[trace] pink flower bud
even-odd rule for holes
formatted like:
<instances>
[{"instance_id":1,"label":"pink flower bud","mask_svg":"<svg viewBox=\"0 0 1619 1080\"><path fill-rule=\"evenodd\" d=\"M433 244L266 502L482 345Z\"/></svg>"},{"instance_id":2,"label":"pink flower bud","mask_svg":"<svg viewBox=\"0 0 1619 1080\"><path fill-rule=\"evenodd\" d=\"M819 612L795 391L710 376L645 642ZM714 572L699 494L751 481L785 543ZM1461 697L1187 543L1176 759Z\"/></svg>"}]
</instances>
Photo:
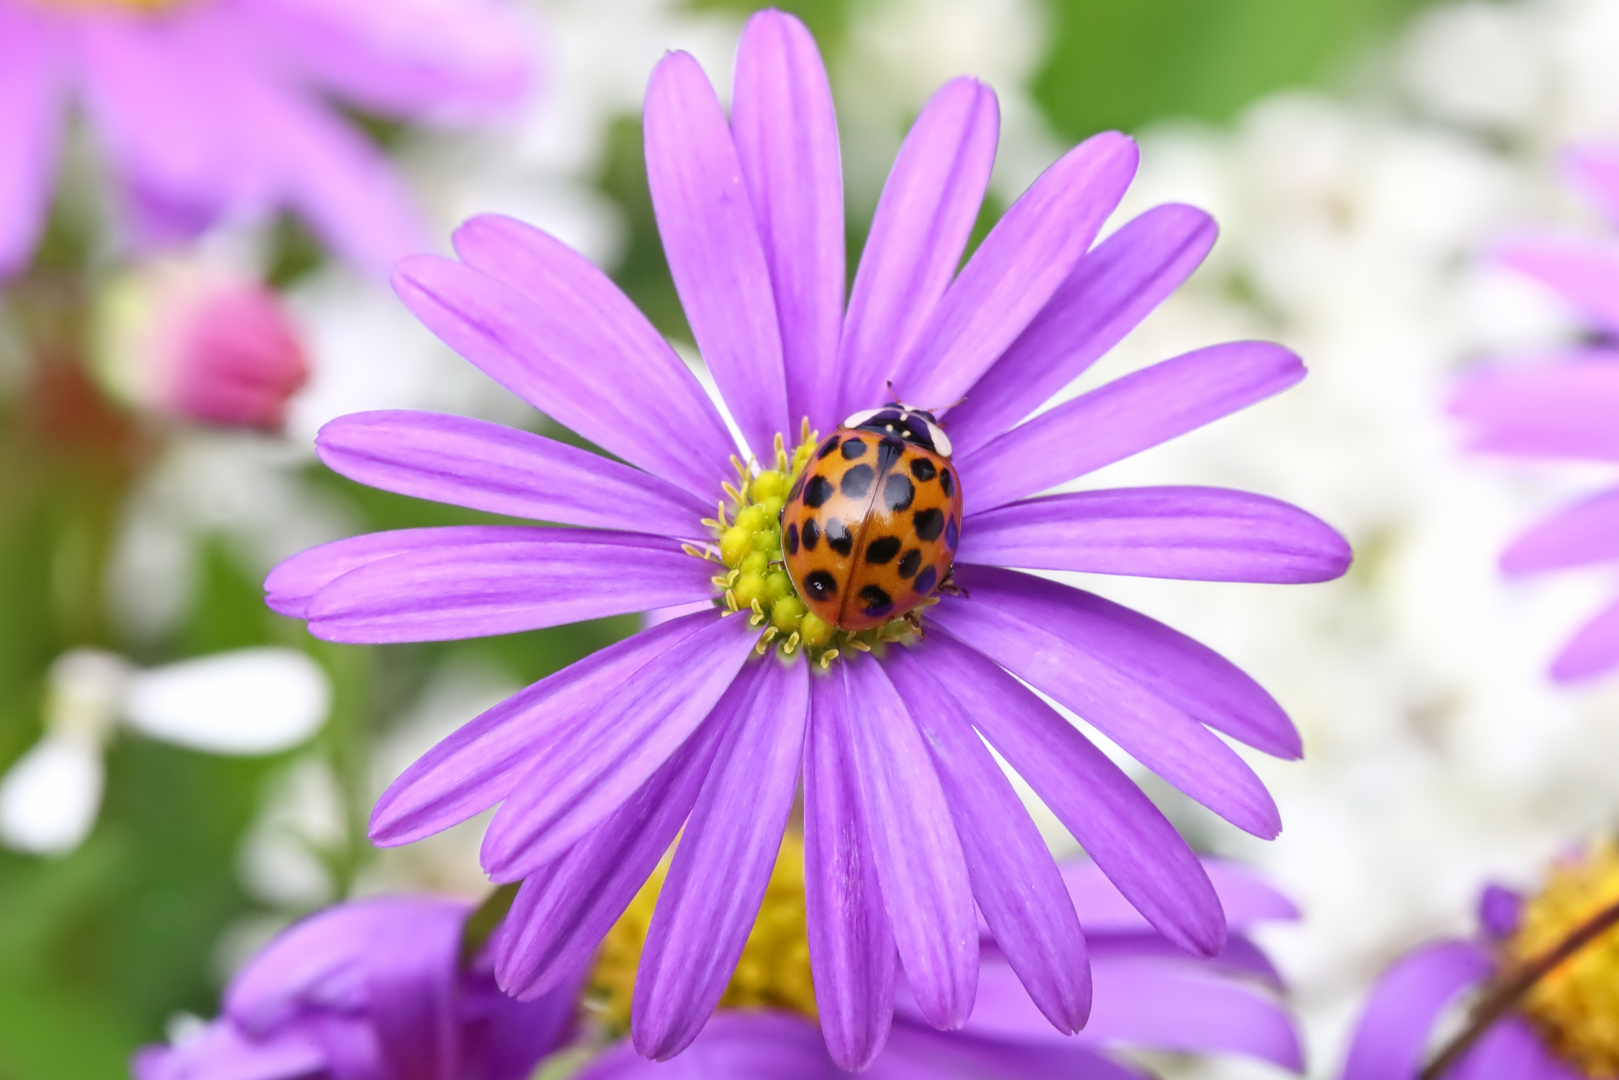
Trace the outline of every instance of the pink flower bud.
<instances>
[{"instance_id":1,"label":"pink flower bud","mask_svg":"<svg viewBox=\"0 0 1619 1080\"><path fill-rule=\"evenodd\" d=\"M299 333L276 293L261 283L216 266L191 260L166 260L145 265L110 285L98 304L96 360L103 383L111 392L138 407L165 415L216 425L275 431L283 426L288 400L309 378L309 364Z\"/></svg>"}]
</instances>

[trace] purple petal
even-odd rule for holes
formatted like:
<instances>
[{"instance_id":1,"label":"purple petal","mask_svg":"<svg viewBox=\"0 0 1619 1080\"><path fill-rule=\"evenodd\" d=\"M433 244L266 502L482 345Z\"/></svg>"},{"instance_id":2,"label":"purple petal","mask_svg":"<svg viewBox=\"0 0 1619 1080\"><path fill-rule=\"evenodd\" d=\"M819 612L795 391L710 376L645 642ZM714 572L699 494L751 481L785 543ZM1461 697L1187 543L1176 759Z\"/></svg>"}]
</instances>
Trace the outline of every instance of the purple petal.
<instances>
[{"instance_id":1,"label":"purple petal","mask_svg":"<svg viewBox=\"0 0 1619 1080\"><path fill-rule=\"evenodd\" d=\"M1576 681L1604 673L1619 665L1619 602L1604 609L1593 619L1584 625L1561 651L1554 661L1551 670L1553 678L1560 681Z\"/></svg>"},{"instance_id":2,"label":"purple petal","mask_svg":"<svg viewBox=\"0 0 1619 1080\"><path fill-rule=\"evenodd\" d=\"M1481 891L1478 907L1479 921L1486 934L1499 941L1514 935L1520 926L1525 900L1524 895L1515 890L1492 882Z\"/></svg>"},{"instance_id":3,"label":"purple petal","mask_svg":"<svg viewBox=\"0 0 1619 1080\"><path fill-rule=\"evenodd\" d=\"M1592 349L1559 361L1486 371L1464 382L1450 406L1451 412L1474 426L1469 449L1541 457L1619 461L1619 428L1611 420L1619 411L1619 352Z\"/></svg>"},{"instance_id":4,"label":"purple petal","mask_svg":"<svg viewBox=\"0 0 1619 1080\"><path fill-rule=\"evenodd\" d=\"M961 1034L936 1032L902 1018L896 1023L889 1049L866 1075L873 1080L1143 1080L1144 1074L1072 1039L1056 1045L970 1037Z\"/></svg>"},{"instance_id":5,"label":"purple petal","mask_svg":"<svg viewBox=\"0 0 1619 1080\"><path fill-rule=\"evenodd\" d=\"M946 292L893 375L897 399L943 408L959 399L1025 329L1069 275L1123 195L1135 173L1140 155L1133 140L1116 132L1106 132L1087 139L1046 170L998 221Z\"/></svg>"},{"instance_id":6,"label":"purple petal","mask_svg":"<svg viewBox=\"0 0 1619 1080\"><path fill-rule=\"evenodd\" d=\"M849 743L861 799L867 809L872 855L906 978L926 1020L938 1029L958 1028L971 1012L976 987L979 935L966 862L941 782L925 745L897 692L876 661L852 658L842 664L846 683Z\"/></svg>"},{"instance_id":7,"label":"purple petal","mask_svg":"<svg viewBox=\"0 0 1619 1080\"><path fill-rule=\"evenodd\" d=\"M528 22L512 7L487 0L472 0L449 7L431 0L251 0L236 5L282 62L304 80L377 114L427 120L464 122L511 109L530 87L535 43Z\"/></svg>"},{"instance_id":8,"label":"purple petal","mask_svg":"<svg viewBox=\"0 0 1619 1080\"><path fill-rule=\"evenodd\" d=\"M63 115L57 42L47 25L24 9L9 7L0 11L0 160L6 163L0 170L0 278L20 270L27 265L47 220Z\"/></svg>"},{"instance_id":9,"label":"purple petal","mask_svg":"<svg viewBox=\"0 0 1619 1080\"><path fill-rule=\"evenodd\" d=\"M502 385L561 424L626 461L703 498L718 498L718 482L732 474L729 458L735 446L716 410L678 357L620 291L590 262L544 234L503 217L483 216L466 223L454 237L465 264L430 256L406 258L395 272L394 285L404 303L436 335Z\"/></svg>"},{"instance_id":10,"label":"purple petal","mask_svg":"<svg viewBox=\"0 0 1619 1080\"><path fill-rule=\"evenodd\" d=\"M988 371L967 392L965 401L949 410L945 421L957 455L971 452L1023 419L1098 360L1190 275L1208 253L1218 232L1212 218L1194 207L1167 203L1134 218L1084 256L1038 314Z\"/></svg>"},{"instance_id":11,"label":"purple petal","mask_svg":"<svg viewBox=\"0 0 1619 1080\"><path fill-rule=\"evenodd\" d=\"M1572 145L1565 150L1563 157L1563 171L1567 180L1612 221L1619 224L1619 148L1610 143L1594 141Z\"/></svg>"},{"instance_id":12,"label":"purple petal","mask_svg":"<svg viewBox=\"0 0 1619 1080\"><path fill-rule=\"evenodd\" d=\"M1341 1080L1414 1080L1423 1061L1433 1027L1441 1012L1463 992L1488 978L1493 966L1487 954L1474 944L1454 941L1428 945L1404 956L1381 977L1369 996L1354 1034Z\"/></svg>"},{"instance_id":13,"label":"purple petal","mask_svg":"<svg viewBox=\"0 0 1619 1080\"><path fill-rule=\"evenodd\" d=\"M1081 716L1153 772L1235 825L1268 840L1280 832L1279 812L1261 781L1242 758L1160 688L1160 682L1192 679L1192 671L1170 669L1149 673L1118 663L1119 641L1100 649L1095 644L1118 624L1087 609L1082 593L1042 580L976 567L956 578L971 600L948 599L936 608L931 618L947 631ZM1043 585L1045 598L1034 591Z\"/></svg>"},{"instance_id":14,"label":"purple petal","mask_svg":"<svg viewBox=\"0 0 1619 1080\"><path fill-rule=\"evenodd\" d=\"M692 734L715 707L751 653L759 632L742 616L730 616L711 623L672 645L595 703L595 709L548 740L530 769L522 776L487 830L482 849L483 868L496 880L516 880L559 857L625 802Z\"/></svg>"},{"instance_id":15,"label":"purple petal","mask_svg":"<svg viewBox=\"0 0 1619 1080\"><path fill-rule=\"evenodd\" d=\"M324 1047L318 1045L309 1031L294 1027L267 1039L248 1039L228 1021L210 1023L206 1030L186 1040L178 1047L146 1047L137 1052L131 1064L134 1080L193 1080L197 1077L222 1080L284 1080L288 1077L328 1075L329 1059Z\"/></svg>"},{"instance_id":16,"label":"purple petal","mask_svg":"<svg viewBox=\"0 0 1619 1080\"><path fill-rule=\"evenodd\" d=\"M807 664L795 662L788 666L768 658L737 679L726 699L736 698L734 719L684 832L654 914L636 976L632 1033L638 1052L656 1060L667 1060L691 1045L718 1004L739 961L762 903L797 791L808 708Z\"/></svg>"},{"instance_id":17,"label":"purple petal","mask_svg":"<svg viewBox=\"0 0 1619 1080\"><path fill-rule=\"evenodd\" d=\"M459 967L457 961L467 910L465 904L422 905L420 913L376 924L366 945L369 964L369 1017L376 1030L382 1053L393 1075L428 1080L456 1080L460 1073Z\"/></svg>"},{"instance_id":18,"label":"purple petal","mask_svg":"<svg viewBox=\"0 0 1619 1080\"><path fill-rule=\"evenodd\" d=\"M1353 557L1345 539L1318 518L1281 501L1245 492L1203 487L1156 487L1094 491L1021 501L970 517L964 524L959 560L990 565L1197 580L1296 583L1326 581L1342 576Z\"/></svg>"},{"instance_id":19,"label":"purple petal","mask_svg":"<svg viewBox=\"0 0 1619 1080\"><path fill-rule=\"evenodd\" d=\"M1093 1045L1123 1044L1182 1053L1237 1053L1261 1059L1296 1072L1303 1068L1301 1040L1287 1011L1262 990L1216 976L1185 960L1119 959L1099 955L1093 959L1097 997L1090 1022L1076 1040ZM986 969L984 998L967 1029L969 1034L1006 1039L1051 1041L1060 1038L1044 1023L1004 969Z\"/></svg>"},{"instance_id":20,"label":"purple petal","mask_svg":"<svg viewBox=\"0 0 1619 1080\"><path fill-rule=\"evenodd\" d=\"M1473 1049L1446 1074L1449 1080L1584 1080L1583 1075L1554 1056L1529 1024L1519 1017L1510 1017L1499 1022L1482 1036Z\"/></svg>"},{"instance_id":21,"label":"purple petal","mask_svg":"<svg viewBox=\"0 0 1619 1080\"><path fill-rule=\"evenodd\" d=\"M1221 952L1225 938L1225 926L1219 901L1202 866L1172 825L1123 771L1050 707L986 657L941 632L931 632L924 643L912 649L919 661L969 716L988 741L1029 784L1125 896L1163 934L1190 951L1207 957Z\"/></svg>"},{"instance_id":22,"label":"purple petal","mask_svg":"<svg viewBox=\"0 0 1619 1080\"><path fill-rule=\"evenodd\" d=\"M505 798L547 741L598 712L599 702L657 656L721 617L712 609L662 624L600 650L578 662L535 683L463 725L412 764L381 796L371 816L369 838L379 846L398 846L432 835L485 811Z\"/></svg>"},{"instance_id":23,"label":"purple petal","mask_svg":"<svg viewBox=\"0 0 1619 1080\"><path fill-rule=\"evenodd\" d=\"M708 719L614 814L560 858L527 876L494 944L497 980L504 990L526 1001L554 991L590 964L604 936L618 920L676 838L693 807L724 735L734 726L735 715L723 699Z\"/></svg>"},{"instance_id":24,"label":"purple petal","mask_svg":"<svg viewBox=\"0 0 1619 1080\"><path fill-rule=\"evenodd\" d=\"M319 590L306 607L310 633L325 640L360 643L449 640L522 631L697 601L713 594L712 564L684 553L677 543L633 534L571 529L531 530L552 535L509 542L446 543L401 554L353 569Z\"/></svg>"},{"instance_id":25,"label":"purple petal","mask_svg":"<svg viewBox=\"0 0 1619 1080\"><path fill-rule=\"evenodd\" d=\"M1133 373L1058 406L958 459L962 490L969 512L982 512L1040 492L1160 444L1287 389L1305 376L1302 362L1290 351L1265 342L1234 342L1198 350Z\"/></svg>"},{"instance_id":26,"label":"purple petal","mask_svg":"<svg viewBox=\"0 0 1619 1080\"><path fill-rule=\"evenodd\" d=\"M1619 247L1610 241L1568 237L1524 240L1503 247L1497 255L1502 263L1542 282L1594 319L1610 327L1619 327Z\"/></svg>"},{"instance_id":27,"label":"purple petal","mask_svg":"<svg viewBox=\"0 0 1619 1080\"><path fill-rule=\"evenodd\" d=\"M668 1062L653 1062L641 1057L627 1039L616 1043L576 1074L577 1080L746 1080L752 1078L775 1080L844 1080L848 1076L829 1061L821 1037L814 1024L794 1014L748 1010L722 1012L715 1016L688 1050Z\"/></svg>"},{"instance_id":28,"label":"purple petal","mask_svg":"<svg viewBox=\"0 0 1619 1080\"><path fill-rule=\"evenodd\" d=\"M398 259L427 247L426 226L390 159L346 122L340 120L323 105L285 93L241 93L242 122L264 146L275 148L277 170L275 180L286 203L300 213L317 239L349 261L383 277Z\"/></svg>"},{"instance_id":29,"label":"purple petal","mask_svg":"<svg viewBox=\"0 0 1619 1080\"><path fill-rule=\"evenodd\" d=\"M857 1072L869 1065L885 1044L892 1019L896 971L895 931L886 912L875 866L869 805L865 803L853 761L854 722L842 677L836 673L817 674L811 680L811 711L805 751L804 833L807 929L817 1009L828 1052L841 1068Z\"/></svg>"},{"instance_id":30,"label":"purple petal","mask_svg":"<svg viewBox=\"0 0 1619 1080\"><path fill-rule=\"evenodd\" d=\"M1027 575L987 567L958 565L957 581L972 580L1000 610L1036 627L1062 628L1058 636L1080 643L1093 660L1201 722L1267 754L1292 760L1303 756L1300 735L1278 703L1248 675L1209 648L1163 624L1093 594Z\"/></svg>"},{"instance_id":31,"label":"purple petal","mask_svg":"<svg viewBox=\"0 0 1619 1080\"><path fill-rule=\"evenodd\" d=\"M309 602L319 590L349 571L399 554L434 549L443 546L530 541L553 535L554 531L521 526L451 526L386 531L347 538L308 549L284 561L272 570L265 581L266 603L274 611L295 618L304 618Z\"/></svg>"},{"instance_id":32,"label":"purple petal","mask_svg":"<svg viewBox=\"0 0 1619 1080\"><path fill-rule=\"evenodd\" d=\"M789 424L782 343L766 256L736 148L721 105L697 62L685 52L668 53L654 71L645 97L644 128L648 183L666 258L696 343L750 448L761 457L769 453L775 435L797 431Z\"/></svg>"},{"instance_id":33,"label":"purple petal","mask_svg":"<svg viewBox=\"0 0 1619 1080\"><path fill-rule=\"evenodd\" d=\"M893 649L882 663L931 751L965 855L975 900L997 944L1041 1011L1058 1030L1070 1034L1083 1026L1092 1000L1085 940L1062 876L1020 798L973 728L973 718L927 674L928 668L907 649Z\"/></svg>"},{"instance_id":34,"label":"purple petal","mask_svg":"<svg viewBox=\"0 0 1619 1080\"><path fill-rule=\"evenodd\" d=\"M1619 490L1610 490L1589 498L1564 509L1529 530L1514 541L1501 557L1502 569L1510 575L1578 566L1619 558Z\"/></svg>"},{"instance_id":35,"label":"purple petal","mask_svg":"<svg viewBox=\"0 0 1619 1080\"><path fill-rule=\"evenodd\" d=\"M779 324L785 370L789 422L808 416L813 429L828 431L844 418L837 410L840 386L837 360L845 286L845 245L842 178L836 119L829 82L813 37L798 19L773 10L756 13L744 29L738 55L732 106L732 126L737 150L768 267Z\"/></svg>"},{"instance_id":36,"label":"purple petal","mask_svg":"<svg viewBox=\"0 0 1619 1080\"><path fill-rule=\"evenodd\" d=\"M550 439L484 421L434 413L399 410L350 414L326 424L316 438L322 462L353 480L388 491L509 516L667 536L692 537L706 533L699 521L713 509L678 487L592 453Z\"/></svg>"},{"instance_id":37,"label":"purple petal","mask_svg":"<svg viewBox=\"0 0 1619 1080\"><path fill-rule=\"evenodd\" d=\"M1229 861L1206 857L1199 860L1219 899L1228 927L1241 930L1259 922L1296 920L1301 916L1299 910L1288 898L1247 868ZM1077 860L1061 863L1060 871L1073 905L1087 931L1091 933L1135 932L1148 929L1149 925L1134 906L1108 877L1103 867L1091 862Z\"/></svg>"},{"instance_id":38,"label":"purple petal","mask_svg":"<svg viewBox=\"0 0 1619 1080\"><path fill-rule=\"evenodd\" d=\"M904 141L883 190L853 284L841 339L839 364L844 379L837 415L889 401L884 385L928 321L954 275L977 217L992 169L999 126L998 107L993 91L972 78L957 78L934 92Z\"/></svg>"}]
</instances>

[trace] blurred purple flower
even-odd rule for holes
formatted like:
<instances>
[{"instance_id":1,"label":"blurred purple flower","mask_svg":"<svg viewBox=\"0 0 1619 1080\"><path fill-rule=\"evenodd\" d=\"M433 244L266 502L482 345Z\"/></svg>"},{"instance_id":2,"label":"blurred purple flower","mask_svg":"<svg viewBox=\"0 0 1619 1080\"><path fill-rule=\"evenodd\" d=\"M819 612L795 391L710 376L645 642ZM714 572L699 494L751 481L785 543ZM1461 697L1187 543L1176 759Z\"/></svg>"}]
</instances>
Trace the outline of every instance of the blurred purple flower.
<instances>
[{"instance_id":1,"label":"blurred purple flower","mask_svg":"<svg viewBox=\"0 0 1619 1080\"><path fill-rule=\"evenodd\" d=\"M697 1036L740 955L803 776L810 942L820 1016L834 1060L851 1068L871 1061L889 1030L898 958L928 1023L957 1028L971 1012L978 976L977 907L1044 1015L1063 1032L1083 1026L1091 998L1084 939L1054 861L980 734L1028 781L1147 920L1180 947L1208 957L1222 950L1226 926L1213 887L1184 840L1123 771L1019 679L1070 707L1161 776L1239 827L1268 838L1281 828L1275 804L1251 768L1211 728L1278 757L1298 757L1299 735L1271 696L1225 659L1169 628L1099 597L999 566L1213 580L1300 582L1336 578L1350 562L1347 544L1325 524L1287 504L1237 491L1164 487L1029 497L1273 395L1304 376L1298 357L1271 343L1227 343L1173 358L1020 422L1099 358L1197 266L1214 240L1213 221L1190 206L1159 206L1090 247L1135 172L1135 144L1111 132L1080 145L1035 181L956 274L988 181L999 124L994 94L971 78L947 83L927 105L898 154L844 313L844 226L836 125L822 60L803 25L774 11L754 16L742 37L730 123L695 60L673 52L654 71L644 113L649 179L665 250L695 338L746 442L762 456L803 418L821 430L893 393L911 402L943 403L966 504L954 594L926 611L926 641L847 657L826 673L766 657L757 626L714 605L655 626L527 689L462 728L409 769L378 803L371 836L388 846L417 840L504 802L484 839L483 865L497 881L524 881L497 968L503 987L525 996L547 990L586 959L678 834L682 835L636 985L635 1044L650 1057L672 1056ZM717 599L713 565L686 550L715 538L707 524L736 448L720 413L670 346L598 269L545 234L506 218L479 217L455 234L459 260L413 257L395 275L403 300L437 334L514 392L628 465L521 431L436 413L388 412L344 416L321 431L320 454L337 471L382 489L575 528L496 526L409 530L358 537L304 552L270 574L267 602L330 641L393 642L498 634Z\"/></svg>"},{"instance_id":2,"label":"blurred purple flower","mask_svg":"<svg viewBox=\"0 0 1619 1080\"><path fill-rule=\"evenodd\" d=\"M1450 410L1472 426L1472 449L1524 457L1619 463L1619 346L1619 241L1540 237L1509 244L1502 251L1503 262L1547 284L1592 319L1598 338L1593 344L1527 362L1485 371L1467 380L1454 399ZM1518 537L1500 558L1503 570L1512 576L1619 561L1619 487L1613 487L1561 510ZM1555 659L1550 672L1556 680L1571 681L1603 674L1619 666L1619 601L1612 602L1581 628ZM1570 180L1619 222L1619 146L1583 146L1572 151L1568 159Z\"/></svg>"},{"instance_id":3,"label":"blurred purple flower","mask_svg":"<svg viewBox=\"0 0 1619 1080\"><path fill-rule=\"evenodd\" d=\"M44 227L70 106L82 108L114 186L116 203L136 247L150 247L192 236L219 218L262 217L284 208L298 213L323 243L359 266L383 272L406 251L421 250L423 231L412 203L385 156L330 105L333 98L381 116L413 120L465 119L513 106L530 82L530 35L512 7L492 0L0 0L0 211L0 276L24 268Z\"/></svg>"},{"instance_id":4,"label":"blurred purple flower","mask_svg":"<svg viewBox=\"0 0 1619 1080\"><path fill-rule=\"evenodd\" d=\"M1619 1064L1619 1029L1614 1012L1619 972L1619 931L1610 927L1554 963L1544 962L1619 900L1619 848L1604 840L1558 859L1540 893L1526 896L1494 884L1483 889L1479 903L1480 932L1473 940L1441 940L1416 948L1391 965L1371 991L1356 1028L1340 1080L1415 1080L1437 1053L1435 1032L1444 1028L1467 999L1481 993L1499 993L1527 969L1540 974L1443 1074L1443 1080L1577 1080L1613 1077ZM1464 1014L1476 1022L1478 1008Z\"/></svg>"},{"instance_id":5,"label":"blurred purple flower","mask_svg":"<svg viewBox=\"0 0 1619 1080\"><path fill-rule=\"evenodd\" d=\"M373 899L342 904L306 919L278 936L239 973L226 991L222 1016L174 1046L147 1047L137 1053L132 1069L137 1080L527 1080L542 1058L573 1038L578 988L569 984L534 1002L520 1003L498 991L487 958L460 964L462 928L471 905L455 900L415 897Z\"/></svg>"},{"instance_id":6,"label":"blurred purple flower","mask_svg":"<svg viewBox=\"0 0 1619 1080\"><path fill-rule=\"evenodd\" d=\"M976 1010L960 1032L940 1033L929 1028L911 1000L901 999L889 1042L864 1075L875 1080L1140 1080L1141 1073L1112 1054L1123 1046L1185 1053L1246 1055L1298 1073L1303 1067L1300 1039L1290 1015L1274 996L1281 983L1266 955L1241 932L1260 922L1297 917L1290 901L1231 863L1209 862L1208 866L1234 932L1222 953L1212 959L1193 959L1154 931L1091 863L1065 864L1062 874L1091 943L1097 1005L1085 1030L1071 1037L1055 1031L1042 1017L988 936ZM748 1080L766 1076L813 1080L845 1080L849 1076L830 1059L816 1025L795 1013L721 1009L682 1055L666 1063L647 1062L628 1044L617 1045L578 1074L578 1080Z\"/></svg>"}]
</instances>

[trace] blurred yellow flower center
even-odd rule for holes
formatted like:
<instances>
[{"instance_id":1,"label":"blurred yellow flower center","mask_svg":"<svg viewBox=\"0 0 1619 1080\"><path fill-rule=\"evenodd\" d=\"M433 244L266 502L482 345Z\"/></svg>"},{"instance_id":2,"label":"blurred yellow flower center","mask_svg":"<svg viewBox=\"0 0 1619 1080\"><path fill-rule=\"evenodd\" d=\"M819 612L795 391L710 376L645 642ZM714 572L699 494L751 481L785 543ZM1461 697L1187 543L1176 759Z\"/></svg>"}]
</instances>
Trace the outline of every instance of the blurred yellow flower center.
<instances>
[{"instance_id":1,"label":"blurred yellow flower center","mask_svg":"<svg viewBox=\"0 0 1619 1080\"><path fill-rule=\"evenodd\" d=\"M1522 1010L1555 1052L1592 1080L1619 1080L1619 930L1617 926L1592 942L1543 977L1524 999ZM1521 925L1505 949L1508 963L1526 963L1549 952L1592 917L1619 900L1619 846L1606 839L1593 845L1584 860L1555 866L1545 889L1525 905Z\"/></svg>"},{"instance_id":2,"label":"blurred yellow flower center","mask_svg":"<svg viewBox=\"0 0 1619 1080\"><path fill-rule=\"evenodd\" d=\"M139 12L154 12L179 6L196 0L41 0L45 5L63 8L106 8L121 9Z\"/></svg>"},{"instance_id":3,"label":"blurred yellow flower center","mask_svg":"<svg viewBox=\"0 0 1619 1080\"><path fill-rule=\"evenodd\" d=\"M713 532L717 543L702 549L688 546L687 551L720 563L723 571L712 579L722 604L731 611L745 612L762 633L756 650L761 656L774 647L784 659L803 654L824 670L844 651L868 652L883 642L913 639L916 632L903 617L869 630L850 632L828 624L807 609L784 565L780 518L789 491L819 445L819 436L804 419L798 444L790 453L778 434L771 468L758 470L755 463L732 459L737 469L737 481L722 484L725 497L718 504L717 517L703 521Z\"/></svg>"},{"instance_id":4,"label":"blurred yellow flower center","mask_svg":"<svg viewBox=\"0 0 1619 1080\"><path fill-rule=\"evenodd\" d=\"M804 893L804 861L802 840L791 832L784 838L760 910L719 1007L733 1009L766 1008L791 1011L815 1018L817 1014L811 978ZM592 974L587 1000L614 1034L629 1029L635 976L658 897L664 883L670 858L666 856L604 939Z\"/></svg>"}]
</instances>

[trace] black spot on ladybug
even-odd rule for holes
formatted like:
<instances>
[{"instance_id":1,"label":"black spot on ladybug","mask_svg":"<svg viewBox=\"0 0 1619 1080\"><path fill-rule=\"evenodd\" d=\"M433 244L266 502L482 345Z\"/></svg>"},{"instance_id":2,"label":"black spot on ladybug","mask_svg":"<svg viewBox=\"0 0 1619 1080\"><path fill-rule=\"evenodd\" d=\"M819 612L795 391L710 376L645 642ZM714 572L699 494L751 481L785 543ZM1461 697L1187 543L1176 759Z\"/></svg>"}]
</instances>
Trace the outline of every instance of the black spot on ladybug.
<instances>
[{"instance_id":1,"label":"black spot on ladybug","mask_svg":"<svg viewBox=\"0 0 1619 1080\"><path fill-rule=\"evenodd\" d=\"M934 588L938 577L936 567L929 565L915 578L914 587L919 594L927 594Z\"/></svg>"},{"instance_id":2,"label":"black spot on ladybug","mask_svg":"<svg viewBox=\"0 0 1619 1080\"><path fill-rule=\"evenodd\" d=\"M804 488L802 497L804 505L812 509L821 507L834 493L834 486L824 475L816 474L809 479Z\"/></svg>"},{"instance_id":3,"label":"black spot on ladybug","mask_svg":"<svg viewBox=\"0 0 1619 1080\"><path fill-rule=\"evenodd\" d=\"M842 476L840 488L843 495L854 500L863 499L869 491L876 474L875 470L868 464L858 464L849 468Z\"/></svg>"},{"instance_id":4,"label":"black spot on ladybug","mask_svg":"<svg viewBox=\"0 0 1619 1080\"><path fill-rule=\"evenodd\" d=\"M860 590L860 598L864 605L865 614L874 616L884 614L894 606L892 598L886 591L876 585L867 585Z\"/></svg>"},{"instance_id":5,"label":"black spot on ladybug","mask_svg":"<svg viewBox=\"0 0 1619 1080\"><path fill-rule=\"evenodd\" d=\"M946 496L949 497L953 495L954 482L949 469L942 469L939 473L939 482Z\"/></svg>"},{"instance_id":6,"label":"black spot on ladybug","mask_svg":"<svg viewBox=\"0 0 1619 1080\"><path fill-rule=\"evenodd\" d=\"M910 472L917 481L924 482L932 480L937 474L937 469L931 460L923 457L918 457L910 463Z\"/></svg>"},{"instance_id":7,"label":"black spot on ladybug","mask_svg":"<svg viewBox=\"0 0 1619 1080\"><path fill-rule=\"evenodd\" d=\"M821 531L817 522L813 518L804 522L802 530L802 543L805 551L813 551L818 545L821 535Z\"/></svg>"},{"instance_id":8,"label":"black spot on ladybug","mask_svg":"<svg viewBox=\"0 0 1619 1080\"><path fill-rule=\"evenodd\" d=\"M867 447L863 439L851 437L844 440L842 444L842 455L847 460L853 460L861 457L865 454Z\"/></svg>"},{"instance_id":9,"label":"black spot on ladybug","mask_svg":"<svg viewBox=\"0 0 1619 1080\"><path fill-rule=\"evenodd\" d=\"M917 536L924 541L933 541L938 539L944 528L945 518L943 511L935 507L922 510L915 512L913 516L913 526Z\"/></svg>"},{"instance_id":10,"label":"black spot on ladybug","mask_svg":"<svg viewBox=\"0 0 1619 1080\"><path fill-rule=\"evenodd\" d=\"M902 577L911 578L915 576L921 564L921 550L913 548L905 553L901 559L897 569Z\"/></svg>"},{"instance_id":11,"label":"black spot on ladybug","mask_svg":"<svg viewBox=\"0 0 1619 1080\"><path fill-rule=\"evenodd\" d=\"M837 582L832 574L824 570L816 570L806 576L804 584L811 596L817 599L826 599L835 595L837 591Z\"/></svg>"},{"instance_id":12,"label":"black spot on ladybug","mask_svg":"<svg viewBox=\"0 0 1619 1080\"><path fill-rule=\"evenodd\" d=\"M789 503L797 499L804 487L807 478L806 474L801 473L795 481L788 494L786 501Z\"/></svg>"},{"instance_id":13,"label":"black spot on ladybug","mask_svg":"<svg viewBox=\"0 0 1619 1080\"><path fill-rule=\"evenodd\" d=\"M904 454L906 445L903 439L892 437L885 437L879 442L877 459L879 469L886 470Z\"/></svg>"},{"instance_id":14,"label":"black spot on ladybug","mask_svg":"<svg viewBox=\"0 0 1619 1080\"><path fill-rule=\"evenodd\" d=\"M839 554L846 557L851 553L854 539L843 520L839 518L831 518L826 521L824 528L824 534L830 547Z\"/></svg>"},{"instance_id":15,"label":"black spot on ladybug","mask_svg":"<svg viewBox=\"0 0 1619 1080\"><path fill-rule=\"evenodd\" d=\"M870 564L885 564L893 560L899 552L902 545L900 539L894 536L884 536L871 541L867 546L865 553L865 561Z\"/></svg>"},{"instance_id":16,"label":"black spot on ladybug","mask_svg":"<svg viewBox=\"0 0 1619 1080\"><path fill-rule=\"evenodd\" d=\"M956 548L959 540L959 529L956 521L953 517L947 524L945 530L945 543L953 552Z\"/></svg>"},{"instance_id":17,"label":"black spot on ladybug","mask_svg":"<svg viewBox=\"0 0 1619 1080\"><path fill-rule=\"evenodd\" d=\"M800 544L798 527L796 523L790 523L785 530L785 534L786 550L789 555L796 555L799 549Z\"/></svg>"},{"instance_id":18,"label":"black spot on ladybug","mask_svg":"<svg viewBox=\"0 0 1619 1080\"><path fill-rule=\"evenodd\" d=\"M883 496L884 504L889 512L896 513L908 509L912 504L915 493L914 485L909 478L896 472L889 474L885 482Z\"/></svg>"},{"instance_id":19,"label":"black spot on ladybug","mask_svg":"<svg viewBox=\"0 0 1619 1080\"><path fill-rule=\"evenodd\" d=\"M824 459L829 456L839 447L839 439L835 436L826 441L817 452L816 456L817 460Z\"/></svg>"}]
</instances>

